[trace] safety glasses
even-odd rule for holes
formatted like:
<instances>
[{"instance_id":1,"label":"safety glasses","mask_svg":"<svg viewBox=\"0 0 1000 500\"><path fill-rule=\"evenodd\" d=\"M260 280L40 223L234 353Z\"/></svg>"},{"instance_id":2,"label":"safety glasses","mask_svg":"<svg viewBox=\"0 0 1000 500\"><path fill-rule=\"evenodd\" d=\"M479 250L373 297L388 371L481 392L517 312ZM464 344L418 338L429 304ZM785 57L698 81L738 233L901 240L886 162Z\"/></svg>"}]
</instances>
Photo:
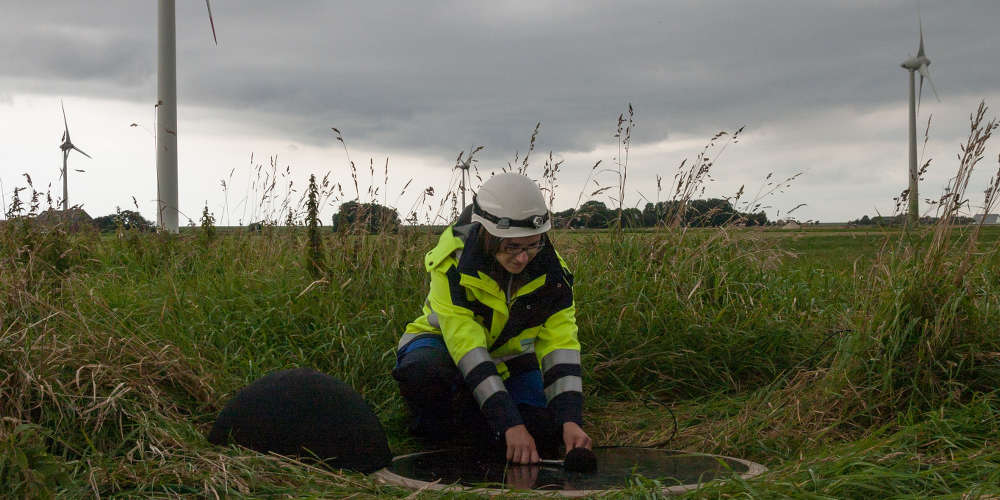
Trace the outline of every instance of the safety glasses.
<instances>
[{"instance_id":1,"label":"safety glasses","mask_svg":"<svg viewBox=\"0 0 1000 500\"><path fill-rule=\"evenodd\" d=\"M524 246L508 244L506 243L500 248L498 253L504 254L510 256L515 256L523 252L530 256L533 256L540 252L545 246L544 240L539 240L537 243Z\"/></svg>"}]
</instances>

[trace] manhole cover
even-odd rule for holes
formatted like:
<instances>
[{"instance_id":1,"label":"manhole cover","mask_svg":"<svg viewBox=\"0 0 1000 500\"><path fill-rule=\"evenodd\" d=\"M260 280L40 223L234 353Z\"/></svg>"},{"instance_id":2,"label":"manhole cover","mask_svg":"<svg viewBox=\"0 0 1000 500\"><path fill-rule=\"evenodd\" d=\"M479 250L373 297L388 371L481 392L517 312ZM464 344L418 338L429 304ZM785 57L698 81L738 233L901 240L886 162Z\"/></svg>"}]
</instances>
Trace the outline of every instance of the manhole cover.
<instances>
[{"instance_id":1,"label":"manhole cover","mask_svg":"<svg viewBox=\"0 0 1000 500\"><path fill-rule=\"evenodd\" d=\"M667 493L677 493L696 488L699 484L719 478L738 476L745 478L757 476L766 470L763 466L744 460L721 456L642 448L616 447L594 449L599 470L592 474L568 472L558 465L508 465L485 457L475 449L453 449L418 453L396 457L390 466L376 473L378 477L392 484L414 488L441 489L474 489L482 491L505 489L536 490L578 496L627 487L629 479L637 476L661 481Z\"/></svg>"}]
</instances>

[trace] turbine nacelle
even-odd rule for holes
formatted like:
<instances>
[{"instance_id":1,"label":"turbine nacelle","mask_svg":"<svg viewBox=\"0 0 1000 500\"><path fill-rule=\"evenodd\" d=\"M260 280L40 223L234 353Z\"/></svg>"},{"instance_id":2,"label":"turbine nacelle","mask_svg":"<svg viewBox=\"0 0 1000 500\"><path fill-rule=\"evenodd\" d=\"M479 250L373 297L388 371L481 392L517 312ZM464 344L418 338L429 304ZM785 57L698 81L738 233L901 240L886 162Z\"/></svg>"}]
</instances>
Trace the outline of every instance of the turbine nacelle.
<instances>
[{"instance_id":1,"label":"turbine nacelle","mask_svg":"<svg viewBox=\"0 0 1000 500\"><path fill-rule=\"evenodd\" d=\"M921 66L925 67L930 65L930 60L924 55L918 55L907 59L901 63L901 67L910 71L921 71Z\"/></svg>"},{"instance_id":2,"label":"turbine nacelle","mask_svg":"<svg viewBox=\"0 0 1000 500\"><path fill-rule=\"evenodd\" d=\"M922 28L922 22L918 12L919 34L919 42L917 54L907 59L901 63L901 67L911 72L918 72L920 75L920 81L917 99L917 108L919 108L922 95L922 88L924 80L927 79L936 98L940 103L940 99L937 93L929 72L928 68L931 62L925 52Z\"/></svg>"}]
</instances>

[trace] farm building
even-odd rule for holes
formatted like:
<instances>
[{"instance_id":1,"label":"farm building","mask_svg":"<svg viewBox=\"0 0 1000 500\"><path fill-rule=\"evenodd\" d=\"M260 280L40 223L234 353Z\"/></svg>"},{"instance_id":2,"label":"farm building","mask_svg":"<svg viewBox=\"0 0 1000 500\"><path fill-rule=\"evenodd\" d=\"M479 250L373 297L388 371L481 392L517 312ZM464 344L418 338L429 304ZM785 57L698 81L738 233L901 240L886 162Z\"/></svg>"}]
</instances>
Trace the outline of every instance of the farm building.
<instances>
[{"instance_id":1,"label":"farm building","mask_svg":"<svg viewBox=\"0 0 1000 500\"><path fill-rule=\"evenodd\" d=\"M25 217L32 219L40 226L45 227L60 225L64 228L70 231L78 231L95 227L91 216L82 209L77 207L72 207L67 211L50 208L36 215L14 217L14 219Z\"/></svg>"}]
</instances>

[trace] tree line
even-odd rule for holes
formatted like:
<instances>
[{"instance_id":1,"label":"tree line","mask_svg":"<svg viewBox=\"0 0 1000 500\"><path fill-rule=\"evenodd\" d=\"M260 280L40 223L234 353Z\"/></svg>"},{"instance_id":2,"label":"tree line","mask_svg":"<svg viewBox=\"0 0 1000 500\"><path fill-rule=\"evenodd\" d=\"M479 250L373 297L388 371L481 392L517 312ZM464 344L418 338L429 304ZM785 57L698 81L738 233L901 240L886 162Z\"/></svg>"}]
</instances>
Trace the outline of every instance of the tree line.
<instances>
[{"instance_id":1,"label":"tree line","mask_svg":"<svg viewBox=\"0 0 1000 500\"><path fill-rule=\"evenodd\" d=\"M907 222L907 216L904 214L896 214L898 215L886 216L877 215L875 216L864 215L863 217L849 221L848 226L904 226ZM955 216L952 222L959 225L976 223L972 217L961 216ZM919 219L919 223L925 225L931 225L937 223L940 218L924 216Z\"/></svg>"},{"instance_id":2,"label":"tree line","mask_svg":"<svg viewBox=\"0 0 1000 500\"><path fill-rule=\"evenodd\" d=\"M656 227L671 223L671 219L680 213L679 224L689 227L715 227L731 224L741 224L749 226L762 226L771 223L764 212L752 213L738 212L728 199L713 198L700 200L689 200L683 206L675 201L647 203L643 209L629 208L621 210L621 226L627 228ZM361 203L350 201L342 204L333 218L333 229L338 232L358 230L374 233L397 230L401 223L396 210L376 203ZM553 213L553 222L555 228L605 228L614 227L618 224L619 210L608 207L603 201L587 201L577 209L569 209Z\"/></svg>"},{"instance_id":3,"label":"tree line","mask_svg":"<svg viewBox=\"0 0 1000 500\"><path fill-rule=\"evenodd\" d=\"M761 226L770 224L765 212L743 213L735 209L729 200L716 198L697 200L689 200L683 206L677 201L646 203L643 208L626 208L621 210L621 226L625 228L647 228L671 224L676 218L680 225L688 227L715 227L731 224L740 224L748 226ZM334 232L360 232L377 233L398 231L401 221L396 209L375 203L360 203L356 201L349 201L341 204L336 214L332 216L331 227ZM569 209L553 213L554 228L587 228L603 229L618 226L619 209L609 208L604 202L593 200L583 204L577 209ZM129 210L118 210L113 214L95 218L93 222L102 231L114 231L118 228L145 231L154 230L154 225L137 212ZM265 223L255 223L248 226L252 230L261 230ZM863 225L871 222L857 222Z\"/></svg>"},{"instance_id":4,"label":"tree line","mask_svg":"<svg viewBox=\"0 0 1000 500\"><path fill-rule=\"evenodd\" d=\"M728 199L710 198L712 199L689 200L682 205L679 201L647 202L643 209L627 208L621 210L621 227L628 228L655 227L672 224L675 218L680 225L688 227L717 227L729 224L740 224L750 226L761 226L769 223L765 212L751 213L738 212ZM619 210L610 208L600 201L588 201L576 209L570 209L553 213L555 227L584 228L601 228L616 227L619 219Z\"/></svg>"}]
</instances>

